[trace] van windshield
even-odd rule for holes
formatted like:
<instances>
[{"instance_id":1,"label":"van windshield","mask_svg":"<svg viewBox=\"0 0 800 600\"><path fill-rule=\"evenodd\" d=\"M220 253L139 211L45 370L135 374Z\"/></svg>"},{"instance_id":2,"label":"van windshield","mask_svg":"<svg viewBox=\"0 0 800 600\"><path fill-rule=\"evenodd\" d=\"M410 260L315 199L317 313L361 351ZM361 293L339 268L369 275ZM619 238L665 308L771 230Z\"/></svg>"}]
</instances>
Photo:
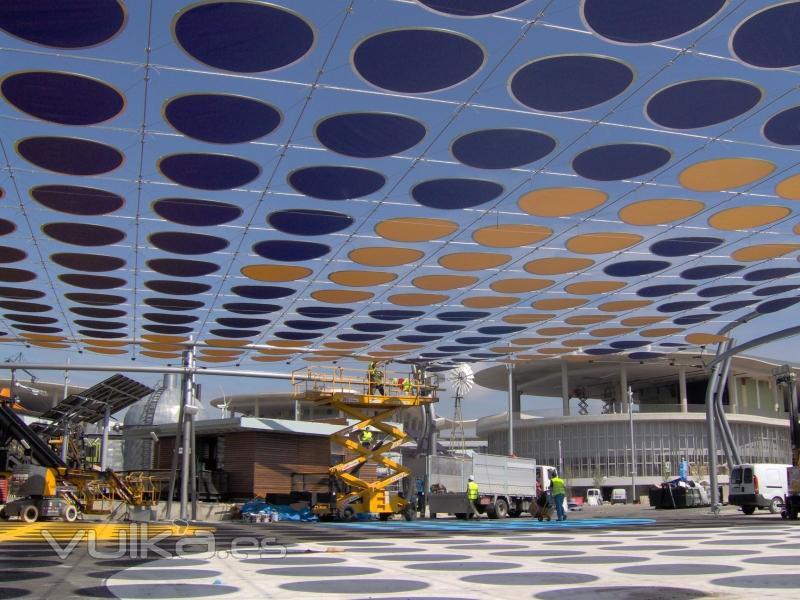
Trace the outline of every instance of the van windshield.
<instances>
[{"instance_id":1,"label":"van windshield","mask_svg":"<svg viewBox=\"0 0 800 600\"><path fill-rule=\"evenodd\" d=\"M742 467L734 467L731 473L730 479L730 483L735 484L741 484L742 480Z\"/></svg>"}]
</instances>

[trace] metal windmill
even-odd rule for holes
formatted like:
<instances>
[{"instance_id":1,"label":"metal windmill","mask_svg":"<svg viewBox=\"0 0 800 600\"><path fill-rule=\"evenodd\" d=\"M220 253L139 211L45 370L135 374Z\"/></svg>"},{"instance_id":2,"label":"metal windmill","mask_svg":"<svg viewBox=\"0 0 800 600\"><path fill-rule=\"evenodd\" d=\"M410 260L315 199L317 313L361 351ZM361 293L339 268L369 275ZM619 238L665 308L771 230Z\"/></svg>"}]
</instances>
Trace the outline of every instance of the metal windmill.
<instances>
[{"instance_id":1,"label":"metal windmill","mask_svg":"<svg viewBox=\"0 0 800 600\"><path fill-rule=\"evenodd\" d=\"M451 385L454 395L454 415L451 429L450 448L451 452L456 453L459 451L462 455L466 454L465 438L463 425L462 404L462 400L473 386L474 376L472 368L467 363L461 363L455 368L448 372L447 378Z\"/></svg>"}]
</instances>

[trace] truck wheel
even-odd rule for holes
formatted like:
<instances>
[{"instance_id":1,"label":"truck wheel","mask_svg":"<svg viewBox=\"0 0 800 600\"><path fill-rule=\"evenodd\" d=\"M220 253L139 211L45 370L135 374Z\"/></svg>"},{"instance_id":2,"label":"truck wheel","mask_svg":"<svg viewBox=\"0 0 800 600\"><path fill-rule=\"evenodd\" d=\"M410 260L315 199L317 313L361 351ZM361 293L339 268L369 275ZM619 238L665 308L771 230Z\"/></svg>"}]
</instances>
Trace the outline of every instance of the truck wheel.
<instances>
[{"instance_id":1,"label":"truck wheel","mask_svg":"<svg viewBox=\"0 0 800 600\"><path fill-rule=\"evenodd\" d=\"M784 502L782 498L778 497L774 497L771 501L768 509L770 513L775 514L779 514L783 510L784 506Z\"/></svg>"},{"instance_id":2,"label":"truck wheel","mask_svg":"<svg viewBox=\"0 0 800 600\"><path fill-rule=\"evenodd\" d=\"M342 512L342 520L347 521L353 521L355 518L355 512L353 508L349 507L346 507Z\"/></svg>"},{"instance_id":3,"label":"truck wheel","mask_svg":"<svg viewBox=\"0 0 800 600\"><path fill-rule=\"evenodd\" d=\"M504 519L508 517L509 510L509 506L507 500L500 498L495 501L494 508L495 518Z\"/></svg>"},{"instance_id":4,"label":"truck wheel","mask_svg":"<svg viewBox=\"0 0 800 600\"><path fill-rule=\"evenodd\" d=\"M742 511L745 515L752 515L755 511L755 506L750 505L746 505L741 507Z\"/></svg>"},{"instance_id":5,"label":"truck wheel","mask_svg":"<svg viewBox=\"0 0 800 600\"><path fill-rule=\"evenodd\" d=\"M76 521L78 514L76 507L69 504L64 510L63 517L65 522L71 523Z\"/></svg>"},{"instance_id":6,"label":"truck wheel","mask_svg":"<svg viewBox=\"0 0 800 600\"><path fill-rule=\"evenodd\" d=\"M28 505L23 508L20 514L22 521L29 523L33 523L37 521L39 517L39 512L38 508L34 505Z\"/></svg>"}]
</instances>

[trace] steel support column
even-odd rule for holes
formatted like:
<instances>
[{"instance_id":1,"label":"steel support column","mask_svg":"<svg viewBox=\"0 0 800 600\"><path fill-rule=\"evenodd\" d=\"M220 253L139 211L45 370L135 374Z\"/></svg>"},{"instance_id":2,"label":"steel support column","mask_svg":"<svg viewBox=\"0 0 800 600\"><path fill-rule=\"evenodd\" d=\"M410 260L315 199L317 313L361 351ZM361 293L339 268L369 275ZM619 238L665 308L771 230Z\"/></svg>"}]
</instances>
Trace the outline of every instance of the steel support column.
<instances>
[{"instance_id":1,"label":"steel support column","mask_svg":"<svg viewBox=\"0 0 800 600\"><path fill-rule=\"evenodd\" d=\"M620 363L620 398L622 403L621 410L623 413L626 412L628 407L624 406L624 403L629 403L628 394L627 365L625 363Z\"/></svg>"},{"instance_id":2,"label":"steel support column","mask_svg":"<svg viewBox=\"0 0 800 600\"><path fill-rule=\"evenodd\" d=\"M103 417L103 424L100 453L100 467L101 471L105 471L108 467L108 446L110 426L110 408L108 404L105 405Z\"/></svg>"},{"instance_id":3,"label":"steel support column","mask_svg":"<svg viewBox=\"0 0 800 600\"><path fill-rule=\"evenodd\" d=\"M192 411L195 408L193 404L193 390L191 374L194 366L194 352L193 348L184 352L184 365L186 369L183 379L183 399L184 411L181 477L180 500L180 518L188 521L189 480L191 476L191 463L193 459L191 455Z\"/></svg>"},{"instance_id":4,"label":"steel support column","mask_svg":"<svg viewBox=\"0 0 800 600\"><path fill-rule=\"evenodd\" d=\"M508 372L508 447L508 455L512 457L515 453L514 440L514 412L515 407L518 414L519 410L519 406L515 406L516 388L514 379L513 364L509 363L507 366Z\"/></svg>"},{"instance_id":5,"label":"steel support column","mask_svg":"<svg viewBox=\"0 0 800 600\"><path fill-rule=\"evenodd\" d=\"M687 391L686 370L686 366L678 366L679 386L679 390L681 413L688 413L688 398Z\"/></svg>"}]
</instances>

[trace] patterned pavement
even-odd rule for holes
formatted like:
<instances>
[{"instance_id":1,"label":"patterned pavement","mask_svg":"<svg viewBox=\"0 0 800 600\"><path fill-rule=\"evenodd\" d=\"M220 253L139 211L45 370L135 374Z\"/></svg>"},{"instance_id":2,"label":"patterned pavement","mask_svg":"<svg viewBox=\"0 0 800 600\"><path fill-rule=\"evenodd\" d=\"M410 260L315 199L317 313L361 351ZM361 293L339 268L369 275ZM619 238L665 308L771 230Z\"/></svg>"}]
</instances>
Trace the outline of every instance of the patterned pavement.
<instances>
[{"instance_id":1,"label":"patterned pavement","mask_svg":"<svg viewBox=\"0 0 800 600\"><path fill-rule=\"evenodd\" d=\"M656 514L656 518L598 518L588 514L562 523L541 524L529 519L473 523L437 521L337 524L227 524L216 527L214 553L208 552L209 531L196 531L192 537L162 537L156 545L171 558L163 558L142 540L129 545L121 558L98 557L85 542L63 560L42 541L0 540L0 598L232 598L479 598L575 598L644 600L709 598L797 598L800 594L800 524L768 515L749 517L733 514L716 519L692 510ZM98 546L109 555L117 550L112 540L102 541ZM240 550L232 557L231 544Z\"/></svg>"},{"instance_id":2,"label":"patterned pavement","mask_svg":"<svg viewBox=\"0 0 800 600\"><path fill-rule=\"evenodd\" d=\"M400 598L507 598L521 594L536 598L610 598L685 599L709 597L750 598L756 590L762 598L796 598L800 592L800 530L796 527L751 527L733 532L723 527L675 529L669 532L633 531L620 522L606 531L563 528L508 535L503 528L489 536L410 539L396 540L387 535L366 540L337 542L334 546L318 545L319 551L328 548L341 551L252 557L239 560L212 558L201 563L171 560L128 569L107 580L108 589L120 598L142 598L146 587L151 597L216 596L230 598L365 598L374 596ZM184 579L180 584L160 583L157 592L151 584L143 585L136 580L158 578L170 573Z\"/></svg>"}]
</instances>

